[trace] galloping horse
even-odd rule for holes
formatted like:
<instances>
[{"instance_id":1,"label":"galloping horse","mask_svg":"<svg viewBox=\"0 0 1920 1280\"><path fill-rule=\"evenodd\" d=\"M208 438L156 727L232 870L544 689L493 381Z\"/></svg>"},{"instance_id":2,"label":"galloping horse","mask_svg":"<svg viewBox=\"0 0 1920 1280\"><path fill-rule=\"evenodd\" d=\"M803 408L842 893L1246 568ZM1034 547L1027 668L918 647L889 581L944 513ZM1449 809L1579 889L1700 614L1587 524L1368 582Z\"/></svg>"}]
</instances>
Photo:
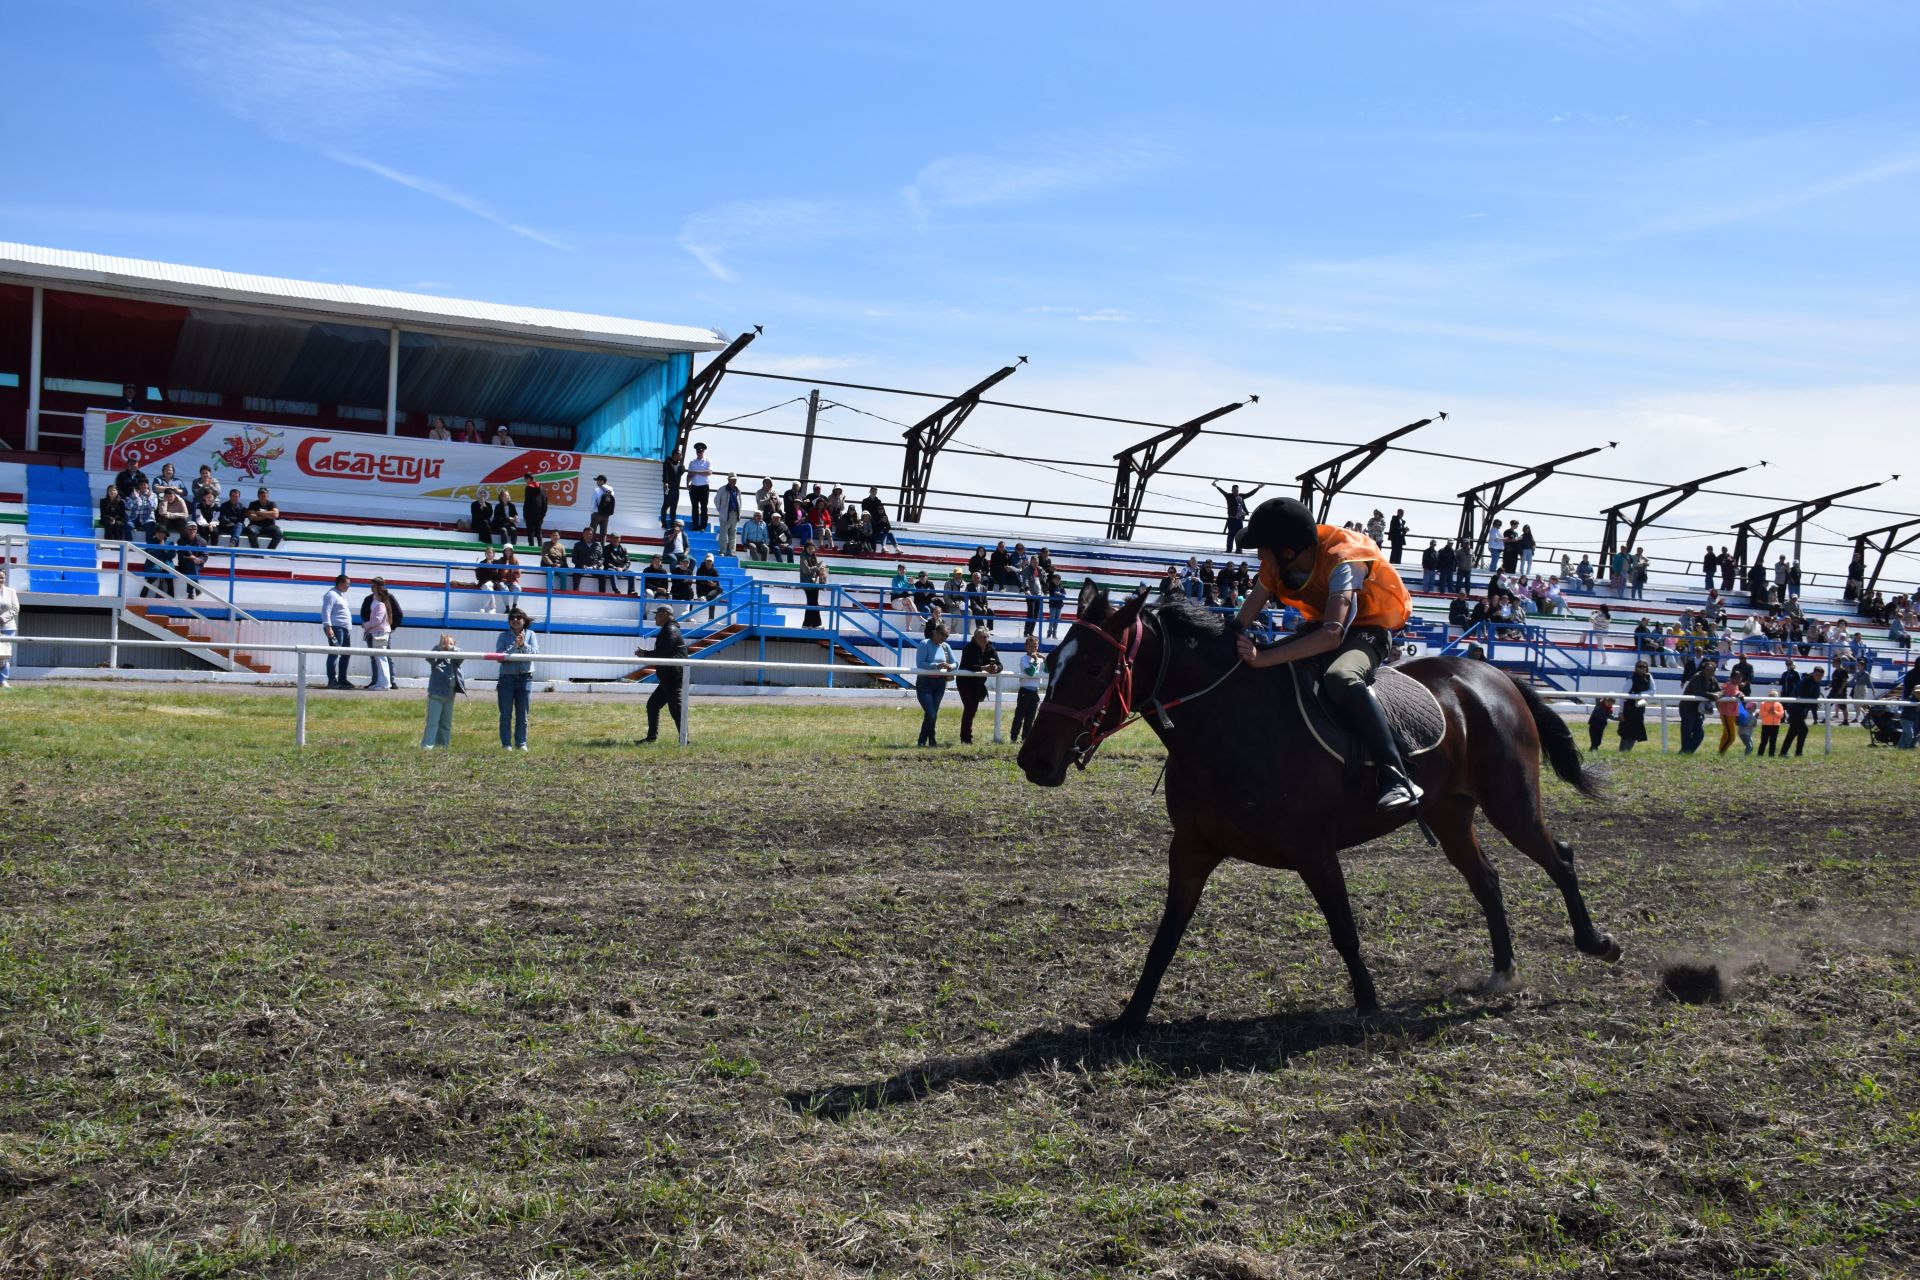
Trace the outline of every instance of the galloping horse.
<instances>
[{"instance_id":1,"label":"galloping horse","mask_svg":"<svg viewBox=\"0 0 1920 1280\"><path fill-rule=\"evenodd\" d=\"M1349 786L1350 772L1311 737L1286 665L1256 670L1239 666L1231 623L1181 600L1150 608L1144 590L1116 609L1091 582L1081 596L1079 620L1051 656L1047 697L1017 759L1035 785L1059 786L1072 763L1084 769L1099 745L1138 713L1167 747L1166 802L1173 829L1166 905L1133 996L1110 1030L1139 1031L1211 873L1225 857L1298 872L1327 919L1333 944L1347 965L1358 1010L1377 1009L1376 990L1363 958L1338 854L1414 819L1412 809L1384 816L1374 810L1372 791ZM1498 877L1475 837L1476 806L1520 850L1542 866L1563 894L1578 950L1614 962L1622 948L1594 927L1581 894L1569 845L1553 837L1540 810L1541 752L1561 778L1589 797L1595 792L1568 727L1534 691L1483 661L1430 657L1395 666L1433 694L1447 725L1438 747L1407 762L1425 797L1418 811L1483 908L1491 936L1493 969L1487 988L1503 990L1514 973L1511 940Z\"/></svg>"}]
</instances>

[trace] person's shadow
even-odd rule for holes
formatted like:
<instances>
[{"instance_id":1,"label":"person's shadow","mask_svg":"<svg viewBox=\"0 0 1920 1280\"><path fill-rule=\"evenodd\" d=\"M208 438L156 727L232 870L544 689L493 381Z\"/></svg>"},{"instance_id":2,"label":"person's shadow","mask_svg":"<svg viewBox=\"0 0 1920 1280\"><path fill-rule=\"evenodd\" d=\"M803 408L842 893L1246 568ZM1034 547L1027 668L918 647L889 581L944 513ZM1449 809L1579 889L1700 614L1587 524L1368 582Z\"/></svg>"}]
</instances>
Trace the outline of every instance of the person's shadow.
<instances>
[{"instance_id":1,"label":"person's shadow","mask_svg":"<svg viewBox=\"0 0 1920 1280\"><path fill-rule=\"evenodd\" d=\"M858 1112L911 1103L958 1085L996 1083L1062 1063L1093 1070L1128 1062L1146 1063L1174 1076L1270 1069L1284 1065L1290 1057L1327 1046L1424 1041L1452 1027L1510 1012L1512 1001L1478 1002L1461 1007L1440 1007L1432 999L1414 999L1386 1006L1377 1014L1289 1013L1242 1019L1192 1018L1150 1025L1140 1034L1116 1034L1079 1026L1032 1030L997 1049L951 1058L929 1059L876 1082L789 1091L783 1098L796 1112L838 1120Z\"/></svg>"}]
</instances>

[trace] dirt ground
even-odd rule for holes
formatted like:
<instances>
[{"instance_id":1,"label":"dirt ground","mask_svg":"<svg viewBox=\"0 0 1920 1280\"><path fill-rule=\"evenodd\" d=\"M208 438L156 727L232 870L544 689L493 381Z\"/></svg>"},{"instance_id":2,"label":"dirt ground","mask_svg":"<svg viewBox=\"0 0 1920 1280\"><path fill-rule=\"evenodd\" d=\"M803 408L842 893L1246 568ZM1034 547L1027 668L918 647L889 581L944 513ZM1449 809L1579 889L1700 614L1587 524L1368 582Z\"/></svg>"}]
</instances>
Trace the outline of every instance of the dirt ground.
<instances>
[{"instance_id":1,"label":"dirt ground","mask_svg":"<svg viewBox=\"0 0 1920 1280\"><path fill-rule=\"evenodd\" d=\"M1604 801L1549 783L1548 817L1576 849L1595 919L1628 947L1616 967L1575 954L1558 896L1538 869L1483 831L1504 873L1522 984L1485 996L1486 928L1461 879L1412 835L1349 853L1348 879L1386 1013L1359 1021L1318 911L1295 878L1235 865L1216 875L1143 1037L1115 1042L1088 1032L1125 1002L1159 909L1168 827L1154 788L1160 749L1136 729L1056 792L1026 785L1003 747L915 751L909 706L753 703L697 707L693 748L637 747L638 706L536 700L532 752L490 747L490 706L464 705L454 752L418 752L419 700L316 699L311 745L289 746L289 696L26 687L0 703L0 1276L1480 1276L1864 1276L1920 1273L1920 858L1915 851L1914 754L1871 749L1845 729L1836 756L1790 761L1614 755ZM1660 990L1663 968L1715 963L1730 985L1720 1003L1678 1004Z\"/></svg>"}]
</instances>

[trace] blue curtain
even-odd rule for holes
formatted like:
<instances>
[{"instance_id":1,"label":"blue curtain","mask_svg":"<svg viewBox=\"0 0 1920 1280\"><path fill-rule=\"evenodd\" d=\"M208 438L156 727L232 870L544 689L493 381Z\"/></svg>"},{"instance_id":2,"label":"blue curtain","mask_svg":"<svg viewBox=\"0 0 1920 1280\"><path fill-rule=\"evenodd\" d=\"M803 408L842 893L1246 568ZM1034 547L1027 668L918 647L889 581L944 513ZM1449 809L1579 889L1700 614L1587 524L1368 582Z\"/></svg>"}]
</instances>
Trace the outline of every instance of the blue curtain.
<instances>
[{"instance_id":1,"label":"blue curtain","mask_svg":"<svg viewBox=\"0 0 1920 1280\"><path fill-rule=\"evenodd\" d=\"M576 426L576 447L582 452L611 456L664 459L671 424L676 424L680 397L691 375L692 355L679 352L653 365L622 387Z\"/></svg>"}]
</instances>

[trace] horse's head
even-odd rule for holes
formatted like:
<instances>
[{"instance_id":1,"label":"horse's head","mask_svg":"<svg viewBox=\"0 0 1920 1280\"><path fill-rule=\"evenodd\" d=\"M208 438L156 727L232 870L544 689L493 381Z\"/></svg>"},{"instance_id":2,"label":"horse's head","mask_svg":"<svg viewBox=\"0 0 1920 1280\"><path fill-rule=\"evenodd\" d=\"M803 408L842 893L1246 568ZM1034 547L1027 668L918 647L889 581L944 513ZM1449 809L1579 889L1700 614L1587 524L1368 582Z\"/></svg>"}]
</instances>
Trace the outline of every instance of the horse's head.
<instances>
[{"instance_id":1,"label":"horse's head","mask_svg":"<svg viewBox=\"0 0 1920 1280\"><path fill-rule=\"evenodd\" d=\"M1046 697L1016 759L1029 781L1042 786L1060 786L1071 763L1084 768L1101 739L1117 730L1130 714L1134 692L1134 663L1141 637L1140 613L1146 599L1144 591L1113 608L1106 591L1088 580L1078 599L1078 620L1049 658Z\"/></svg>"}]
</instances>

